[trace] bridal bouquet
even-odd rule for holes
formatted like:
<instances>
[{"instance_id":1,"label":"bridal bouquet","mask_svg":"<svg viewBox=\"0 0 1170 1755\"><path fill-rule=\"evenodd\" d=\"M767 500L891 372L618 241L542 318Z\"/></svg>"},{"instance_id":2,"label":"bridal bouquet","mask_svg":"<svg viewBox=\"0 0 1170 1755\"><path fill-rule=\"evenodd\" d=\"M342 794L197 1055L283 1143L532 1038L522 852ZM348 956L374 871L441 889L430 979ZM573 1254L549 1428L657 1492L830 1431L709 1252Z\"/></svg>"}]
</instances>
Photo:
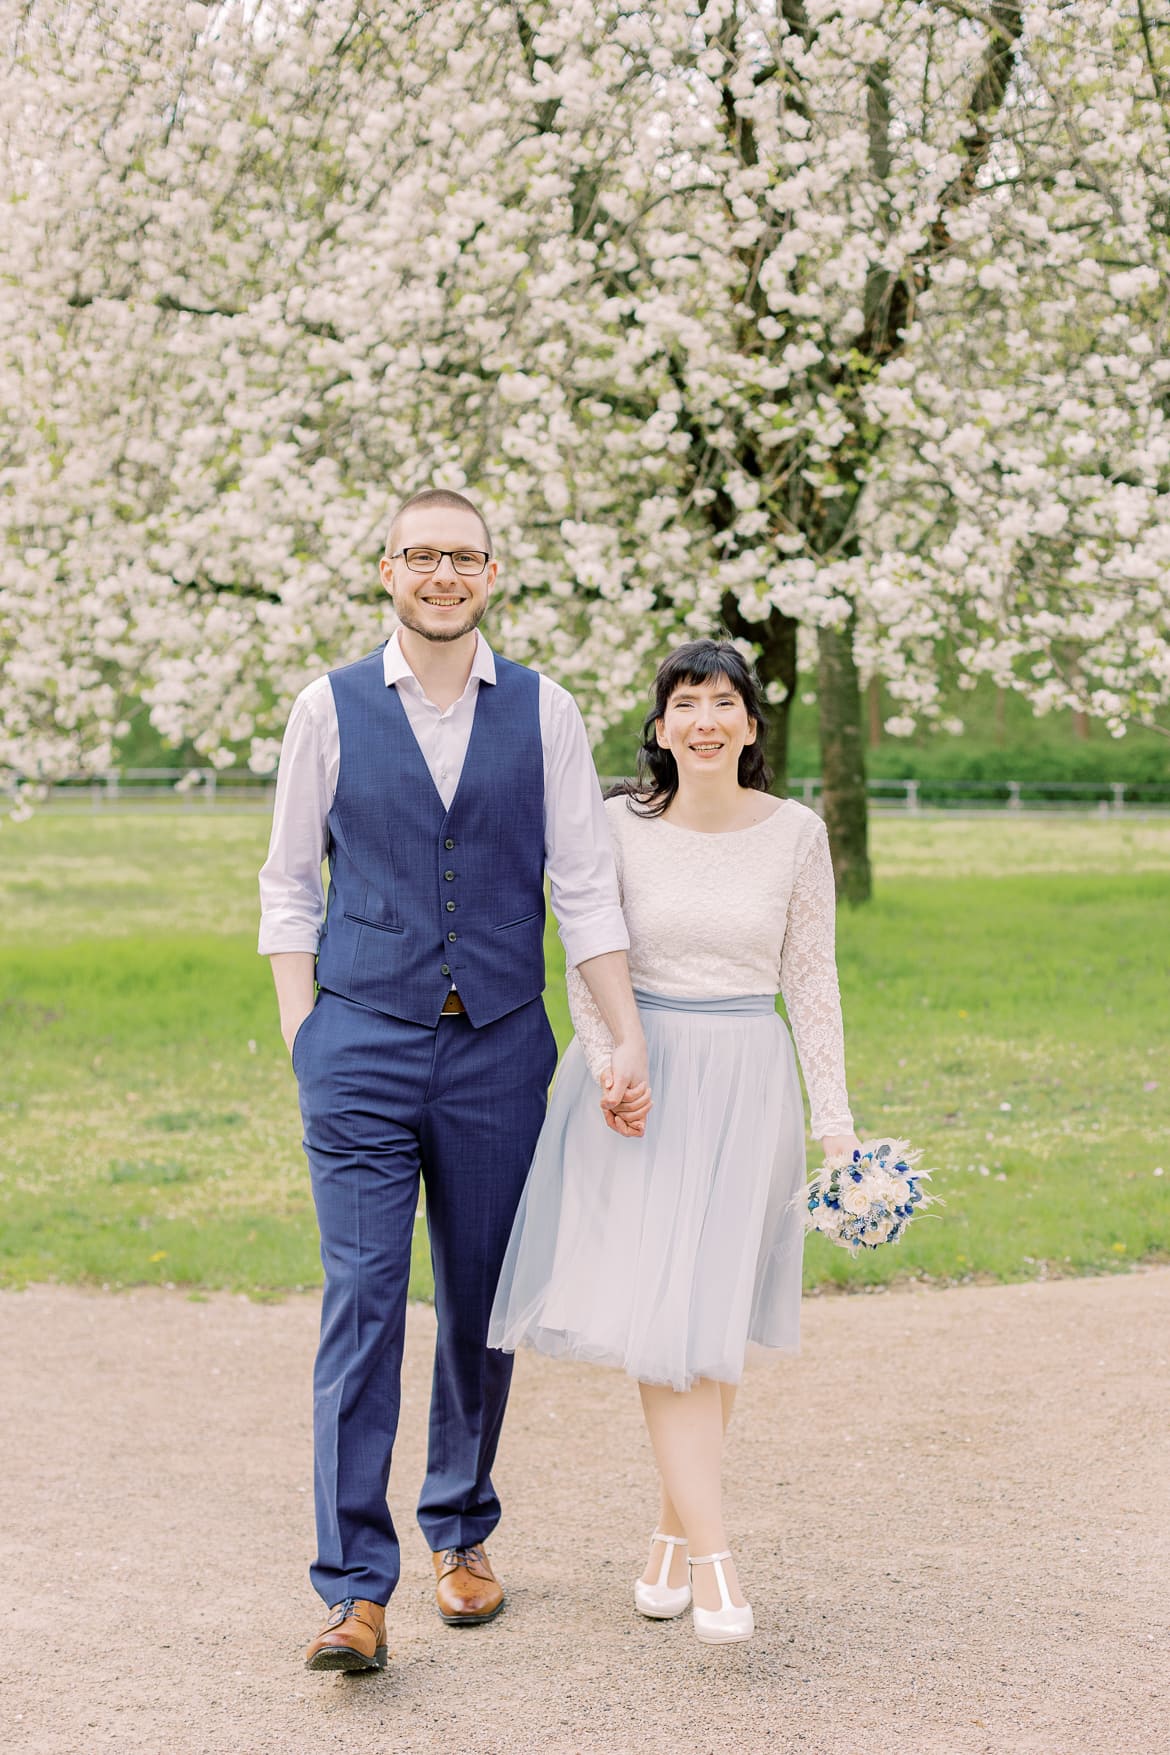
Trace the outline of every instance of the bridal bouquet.
<instances>
[{"instance_id":1,"label":"bridal bouquet","mask_svg":"<svg viewBox=\"0 0 1170 1755\"><path fill-rule=\"evenodd\" d=\"M832 1242L855 1253L859 1247L872 1248L899 1240L917 1209L938 1199L923 1190L922 1183L930 1177L930 1171L915 1168L922 1152L911 1149L906 1141L884 1139L865 1142L849 1159L827 1159L797 1198L808 1206L803 1220L807 1231L818 1231Z\"/></svg>"}]
</instances>

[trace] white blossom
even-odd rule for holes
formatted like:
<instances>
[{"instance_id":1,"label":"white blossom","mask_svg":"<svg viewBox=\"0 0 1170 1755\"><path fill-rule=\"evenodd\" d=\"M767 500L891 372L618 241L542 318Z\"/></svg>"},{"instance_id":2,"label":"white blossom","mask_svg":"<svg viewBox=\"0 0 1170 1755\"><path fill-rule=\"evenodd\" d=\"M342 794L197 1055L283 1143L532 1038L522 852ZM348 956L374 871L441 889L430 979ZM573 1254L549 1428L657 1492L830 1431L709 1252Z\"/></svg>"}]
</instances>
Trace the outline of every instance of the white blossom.
<instances>
[{"instance_id":1,"label":"white blossom","mask_svg":"<svg viewBox=\"0 0 1170 1755\"><path fill-rule=\"evenodd\" d=\"M2 142L9 197L1 208L5 537L0 553L1 768L31 778L102 767L135 711L211 765L268 765L291 698L312 674L377 642L389 625L376 567L391 509L421 484L458 485L483 500L503 563L490 633L506 652L545 667L579 695L593 735L637 700L655 657L679 630L761 635L783 615L810 629L849 626L861 670L886 678L895 736L939 715L945 667L1019 691L1040 711L1074 703L1111 726L1163 719L1170 696L1170 426L1167 411L1169 37L1107 0L1029 0L1013 38L1003 8L893 0L810 1L802 28L768 2L551 0L537 9L459 0L428 8L319 0L311 7L0 0L7 57Z\"/></svg>"}]
</instances>

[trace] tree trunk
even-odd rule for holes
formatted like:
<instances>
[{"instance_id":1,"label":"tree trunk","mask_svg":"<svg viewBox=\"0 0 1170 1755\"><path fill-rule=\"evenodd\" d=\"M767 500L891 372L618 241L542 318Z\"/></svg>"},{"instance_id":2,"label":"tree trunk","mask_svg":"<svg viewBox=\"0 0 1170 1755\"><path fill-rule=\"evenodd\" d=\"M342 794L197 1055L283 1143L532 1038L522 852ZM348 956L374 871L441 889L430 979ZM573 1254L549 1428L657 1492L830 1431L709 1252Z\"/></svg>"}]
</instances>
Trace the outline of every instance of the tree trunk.
<instances>
[{"instance_id":1,"label":"tree trunk","mask_svg":"<svg viewBox=\"0 0 1170 1755\"><path fill-rule=\"evenodd\" d=\"M874 675L869 682L867 692L868 714L868 742L870 750L880 747L882 735L881 687L879 677Z\"/></svg>"},{"instance_id":2,"label":"tree trunk","mask_svg":"<svg viewBox=\"0 0 1170 1755\"><path fill-rule=\"evenodd\" d=\"M751 622L741 615L734 599L728 595L722 605L725 625L734 638L747 638L760 647L756 670L764 688L775 681L787 690L783 702L768 705L769 727L766 744L767 761L772 773L769 791L781 797L787 794L790 715L797 684L797 621L774 610L764 622Z\"/></svg>"},{"instance_id":3,"label":"tree trunk","mask_svg":"<svg viewBox=\"0 0 1170 1755\"><path fill-rule=\"evenodd\" d=\"M872 877L867 847L867 804L859 679L853 652L852 620L841 629L820 629L818 636L818 704L821 749L823 810L831 847L838 898L855 904L869 899L872 893Z\"/></svg>"}]
</instances>

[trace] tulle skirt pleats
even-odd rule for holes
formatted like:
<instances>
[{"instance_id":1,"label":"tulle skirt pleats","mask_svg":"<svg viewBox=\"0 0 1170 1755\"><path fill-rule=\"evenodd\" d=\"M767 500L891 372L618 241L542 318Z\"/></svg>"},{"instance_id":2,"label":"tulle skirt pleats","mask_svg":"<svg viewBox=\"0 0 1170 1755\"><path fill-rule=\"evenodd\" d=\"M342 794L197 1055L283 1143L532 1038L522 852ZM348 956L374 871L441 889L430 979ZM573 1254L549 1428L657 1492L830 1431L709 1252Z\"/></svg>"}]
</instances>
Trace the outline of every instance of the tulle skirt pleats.
<instances>
[{"instance_id":1,"label":"tulle skirt pleats","mask_svg":"<svg viewBox=\"0 0 1170 1755\"><path fill-rule=\"evenodd\" d=\"M511 1352L526 1345L550 1355L618 1366L640 1381L686 1389L699 1377L738 1382L749 1342L784 1351L798 1347L803 1227L792 1201L805 1179L803 1108L795 1060L786 1025L777 1015L726 1016L700 1011L643 1010L654 1102L643 1139L621 1138L606 1127L599 1109L599 1090L574 1039L562 1062L510 1240L492 1313L488 1344Z\"/></svg>"}]
</instances>

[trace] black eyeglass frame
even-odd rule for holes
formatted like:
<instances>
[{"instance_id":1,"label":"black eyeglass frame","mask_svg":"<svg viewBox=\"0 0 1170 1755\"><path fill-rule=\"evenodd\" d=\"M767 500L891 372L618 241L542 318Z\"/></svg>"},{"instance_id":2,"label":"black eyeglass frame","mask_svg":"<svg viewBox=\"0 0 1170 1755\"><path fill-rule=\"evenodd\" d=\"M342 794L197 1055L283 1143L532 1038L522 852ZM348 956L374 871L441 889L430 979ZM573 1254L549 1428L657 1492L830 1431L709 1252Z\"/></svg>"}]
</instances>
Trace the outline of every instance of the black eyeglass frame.
<instances>
[{"instance_id":1,"label":"black eyeglass frame","mask_svg":"<svg viewBox=\"0 0 1170 1755\"><path fill-rule=\"evenodd\" d=\"M388 556L391 560L403 557L409 570L424 574L436 571L443 558L451 558L453 567L459 577L473 577L485 570L492 557L489 553L471 549L452 551L437 551L423 544L417 544L395 552ZM480 565L471 573L461 572L455 561L455 554L481 555ZM420 551L438 556L432 567L413 567L409 555Z\"/></svg>"}]
</instances>

